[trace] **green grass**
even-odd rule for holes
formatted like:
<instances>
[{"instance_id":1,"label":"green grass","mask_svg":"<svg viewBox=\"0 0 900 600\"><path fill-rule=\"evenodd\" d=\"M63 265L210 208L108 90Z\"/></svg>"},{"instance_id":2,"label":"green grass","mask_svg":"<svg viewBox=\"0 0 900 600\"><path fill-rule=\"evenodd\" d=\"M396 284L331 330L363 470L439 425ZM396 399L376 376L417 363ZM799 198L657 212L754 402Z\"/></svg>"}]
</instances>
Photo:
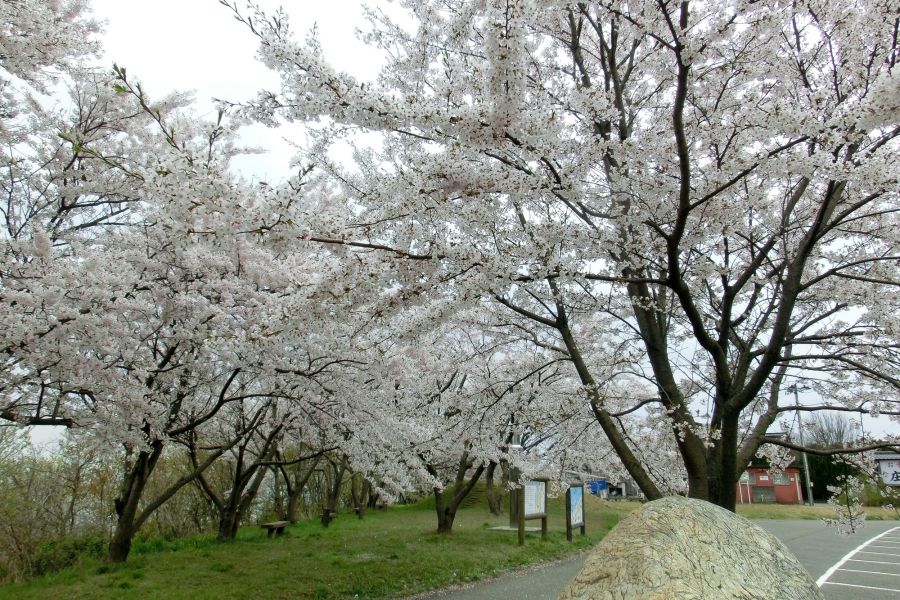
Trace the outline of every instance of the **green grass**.
<instances>
[{"instance_id":1,"label":"green grass","mask_svg":"<svg viewBox=\"0 0 900 600\"><path fill-rule=\"evenodd\" d=\"M190 598L194 599L257 598L394 598L493 576L510 569L558 558L583 550L596 543L632 507L624 503L606 503L589 497L586 508L587 536L576 535L573 544L565 540L563 507L560 501L550 501L549 539L541 542L539 534L528 534L525 547L517 546L515 533L491 531L490 526L507 524L508 518L491 516L481 503L458 514L452 536L437 536L435 514L425 506L393 507L383 511L370 511L362 521L351 514L343 514L326 529L313 519L290 526L282 537L269 540L262 528L244 527L234 542L218 543L208 536L168 542L151 541L136 545L127 565L111 566L92 558L81 564L25 583L0 586L0 599L19 599Z\"/></svg>"},{"instance_id":2,"label":"green grass","mask_svg":"<svg viewBox=\"0 0 900 600\"><path fill-rule=\"evenodd\" d=\"M834 509L829 505L818 504L812 507L806 505L746 504L737 506L737 513L749 519L806 519L810 520L828 518L834 518ZM897 515L892 511L887 511L879 507L863 507L868 520L897 520Z\"/></svg>"},{"instance_id":3,"label":"green grass","mask_svg":"<svg viewBox=\"0 0 900 600\"><path fill-rule=\"evenodd\" d=\"M108 565L97 559L85 559L79 565L20 584L0 586L0 599L178 599L278 598L319 599L358 598L400 598L425 591L487 578L511 569L563 557L590 548L625 515L640 505L636 502L605 502L590 496L586 500L587 537L576 534L573 544L565 541L563 504L560 500L550 500L549 539L542 542L538 534L528 534L525 547L517 547L515 533L491 531L489 527L508 524L508 517L491 517L480 500L458 514L452 536L437 536L432 501L369 512L363 521L345 512L325 530L317 520L306 520L288 528L284 536L269 540L264 530L254 527L243 528L234 542L217 543L211 535L167 541L157 539L136 543L127 565ZM813 519L831 516L830 508L792 505L739 505L738 513L752 519ZM870 518L889 518L889 513L869 507Z\"/></svg>"}]
</instances>

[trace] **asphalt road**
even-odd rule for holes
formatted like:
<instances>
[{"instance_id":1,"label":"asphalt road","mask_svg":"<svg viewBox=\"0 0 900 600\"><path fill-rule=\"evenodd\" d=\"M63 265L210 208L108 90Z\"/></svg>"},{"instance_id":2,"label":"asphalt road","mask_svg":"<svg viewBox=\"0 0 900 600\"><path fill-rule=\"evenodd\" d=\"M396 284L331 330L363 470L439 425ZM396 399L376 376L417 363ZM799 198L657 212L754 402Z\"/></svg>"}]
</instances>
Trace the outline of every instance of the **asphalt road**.
<instances>
[{"instance_id":1,"label":"asphalt road","mask_svg":"<svg viewBox=\"0 0 900 600\"><path fill-rule=\"evenodd\" d=\"M870 521L858 532L849 536L840 536L817 520L803 521L770 520L753 522L772 533L785 543L816 580L822 579L819 586L827 600L900 600L900 529L897 522ZM571 559L528 571L520 572L462 588L440 592L419 598L431 600L493 600L499 598L515 598L519 600L554 600L579 569L584 559L584 554Z\"/></svg>"},{"instance_id":2,"label":"asphalt road","mask_svg":"<svg viewBox=\"0 0 900 600\"><path fill-rule=\"evenodd\" d=\"M829 600L900 600L900 523L893 521L870 521L858 532L849 536L840 536L817 521L754 521L759 525L768 530L786 544L819 584L824 596Z\"/></svg>"}]
</instances>

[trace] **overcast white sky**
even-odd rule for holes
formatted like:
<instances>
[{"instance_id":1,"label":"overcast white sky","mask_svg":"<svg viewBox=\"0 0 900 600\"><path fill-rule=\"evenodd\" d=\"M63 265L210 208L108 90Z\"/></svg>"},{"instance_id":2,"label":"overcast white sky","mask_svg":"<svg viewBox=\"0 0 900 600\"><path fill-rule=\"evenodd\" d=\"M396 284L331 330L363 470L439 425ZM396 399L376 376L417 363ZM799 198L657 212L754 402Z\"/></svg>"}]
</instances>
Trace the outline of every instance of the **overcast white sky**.
<instances>
[{"instance_id":1,"label":"overcast white sky","mask_svg":"<svg viewBox=\"0 0 900 600\"><path fill-rule=\"evenodd\" d=\"M256 40L246 27L234 19L231 11L215 0L91 0L97 19L106 21L103 43L106 53L103 62L111 66L113 62L127 68L129 75L142 81L148 93L158 97L172 91L195 91L199 106L213 112L212 97L240 101L250 98L261 88L277 88L278 78L255 60ZM366 27L359 0L333 0L326 2L311 0L257 0L256 4L270 13L283 5L290 16L291 26L298 38L316 24L326 54L336 67L363 79L374 78L381 63L381 55L357 41L354 31ZM261 179L276 180L287 175L289 161L294 152L280 140L287 134L256 127L245 133L246 142L272 149L267 155L241 158L237 164L239 172ZM243 9L246 0L237 0L238 7ZM382 0L379 4L389 5L388 0Z\"/></svg>"}]
</instances>

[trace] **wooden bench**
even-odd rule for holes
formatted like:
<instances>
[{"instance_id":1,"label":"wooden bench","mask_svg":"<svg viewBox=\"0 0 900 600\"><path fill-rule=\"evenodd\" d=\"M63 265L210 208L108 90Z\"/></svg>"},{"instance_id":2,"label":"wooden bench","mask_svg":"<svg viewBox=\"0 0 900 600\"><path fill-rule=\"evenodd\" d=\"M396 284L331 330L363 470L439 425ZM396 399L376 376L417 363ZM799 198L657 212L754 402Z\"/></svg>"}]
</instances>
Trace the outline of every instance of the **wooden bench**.
<instances>
[{"instance_id":1,"label":"wooden bench","mask_svg":"<svg viewBox=\"0 0 900 600\"><path fill-rule=\"evenodd\" d=\"M274 522L266 523L259 525L263 528L268 530L268 538L272 538L274 536L280 536L283 532L286 526L290 524L289 521L276 521Z\"/></svg>"}]
</instances>

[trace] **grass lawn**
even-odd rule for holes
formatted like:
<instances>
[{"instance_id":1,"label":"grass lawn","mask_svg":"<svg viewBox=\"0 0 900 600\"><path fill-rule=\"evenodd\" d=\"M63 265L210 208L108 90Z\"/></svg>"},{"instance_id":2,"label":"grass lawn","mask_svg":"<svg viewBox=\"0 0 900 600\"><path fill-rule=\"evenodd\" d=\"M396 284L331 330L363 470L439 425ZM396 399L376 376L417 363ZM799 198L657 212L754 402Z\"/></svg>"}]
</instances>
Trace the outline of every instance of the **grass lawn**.
<instances>
[{"instance_id":1,"label":"grass lawn","mask_svg":"<svg viewBox=\"0 0 900 600\"><path fill-rule=\"evenodd\" d=\"M451 536L437 536L435 516L427 501L419 505L394 507L381 511L370 511L363 520L344 513L325 530L316 520L302 521L288 528L284 536L269 541L261 528L243 527L236 541L222 544L207 536L171 541L137 543L126 566L111 566L94 559L86 559L80 565L24 583L0 586L0 599L156 599L299 598L322 599L353 598L398 598L441 587L483 579L514 568L566 556L592 546L626 514L640 505L635 502L607 502L588 496L585 508L588 536L577 535L571 544L565 540L563 502L550 500L549 539L541 542L539 534L528 534L525 547L517 547L515 533L491 531L489 527L507 524L508 518L490 516L480 500L475 507L461 510ZM738 513L750 518L818 518L830 516L830 507L759 505L739 506ZM881 509L871 508L870 518L891 516Z\"/></svg>"},{"instance_id":2,"label":"grass lawn","mask_svg":"<svg viewBox=\"0 0 900 600\"><path fill-rule=\"evenodd\" d=\"M633 503L609 503L588 497L586 504L587 537L576 534L573 544L565 540L563 504L558 499L550 502L549 539L541 542L539 534L528 534L525 547L517 547L515 532L490 531L491 526L508 524L508 517L492 517L480 501L477 507L460 511L451 536L436 535L436 517L428 504L392 507L382 511L369 511L363 521L344 513L325 530L317 520L302 521L288 528L282 537L269 540L262 528L244 527L234 542L221 543L204 536L170 543L137 544L125 566L110 566L91 558L80 565L24 583L0 586L0 599L23 599L186 598L196 599L257 598L313 598L317 599L402 597L463 582L475 581L517 567L558 558L590 547L617 523L621 514L634 508Z\"/></svg>"},{"instance_id":3,"label":"grass lawn","mask_svg":"<svg viewBox=\"0 0 900 600\"><path fill-rule=\"evenodd\" d=\"M830 505L818 504L812 507L803 505L753 504L744 504L737 507L737 513L749 519L813 519L834 518L835 514L833 509ZM867 520L897 520L897 515L893 510L887 511L880 507L863 507Z\"/></svg>"}]
</instances>

